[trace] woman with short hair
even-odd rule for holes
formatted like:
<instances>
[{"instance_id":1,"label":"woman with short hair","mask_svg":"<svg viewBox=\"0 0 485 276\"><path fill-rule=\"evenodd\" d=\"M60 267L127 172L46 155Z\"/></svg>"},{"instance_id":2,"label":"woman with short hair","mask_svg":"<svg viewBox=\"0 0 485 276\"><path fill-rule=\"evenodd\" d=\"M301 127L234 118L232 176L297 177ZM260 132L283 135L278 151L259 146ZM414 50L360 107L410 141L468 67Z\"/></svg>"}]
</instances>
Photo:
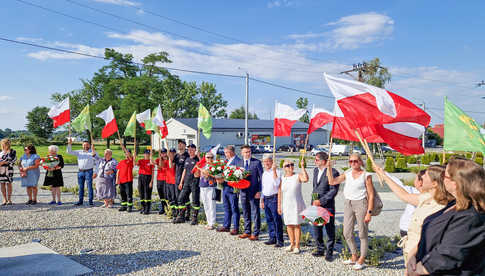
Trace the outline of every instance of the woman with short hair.
<instances>
[{"instance_id":1,"label":"woman with short hair","mask_svg":"<svg viewBox=\"0 0 485 276\"><path fill-rule=\"evenodd\" d=\"M58 146L54 145L50 145L48 148L48 155L53 156L58 158L59 164L55 167L46 169L46 173L44 181L44 186L51 186L52 200L49 204L54 205L52 204L62 205L61 198L61 189L64 185L62 173L61 169L64 167L64 161L62 155L58 155ZM52 171L52 175L47 174L48 171ZM57 197L57 202L55 201Z\"/></svg>"},{"instance_id":2,"label":"woman with short hair","mask_svg":"<svg viewBox=\"0 0 485 276\"><path fill-rule=\"evenodd\" d=\"M97 167L96 180L96 194L97 198L104 201L104 205L100 206L103 208L112 208L113 206L116 193L115 181L117 162L116 160L112 158L112 152L109 148L104 151L104 158L101 159Z\"/></svg>"},{"instance_id":3,"label":"woman with short hair","mask_svg":"<svg viewBox=\"0 0 485 276\"><path fill-rule=\"evenodd\" d=\"M0 180L1 190L3 198L3 202L2 205L11 205L13 204L11 200L13 179L14 167L16 160L16 151L11 148L11 141L7 138L5 138L0 141L1 146L0 159Z\"/></svg>"},{"instance_id":4,"label":"woman with short hair","mask_svg":"<svg viewBox=\"0 0 485 276\"><path fill-rule=\"evenodd\" d=\"M29 199L26 205L33 205L37 204L37 196L38 190L37 186L40 175L40 171L39 167L40 163L40 156L36 152L35 146L31 144L24 147L24 155L20 159L19 167L21 179L21 186L26 188Z\"/></svg>"},{"instance_id":5,"label":"woman with short hair","mask_svg":"<svg viewBox=\"0 0 485 276\"><path fill-rule=\"evenodd\" d=\"M485 271L485 172L483 167L470 160L458 158L453 158L449 162L444 173L444 184L446 189L456 200L449 202L445 208L427 217L424 221L418 248L416 254L411 255L408 262L408 275L482 275Z\"/></svg>"}]
</instances>

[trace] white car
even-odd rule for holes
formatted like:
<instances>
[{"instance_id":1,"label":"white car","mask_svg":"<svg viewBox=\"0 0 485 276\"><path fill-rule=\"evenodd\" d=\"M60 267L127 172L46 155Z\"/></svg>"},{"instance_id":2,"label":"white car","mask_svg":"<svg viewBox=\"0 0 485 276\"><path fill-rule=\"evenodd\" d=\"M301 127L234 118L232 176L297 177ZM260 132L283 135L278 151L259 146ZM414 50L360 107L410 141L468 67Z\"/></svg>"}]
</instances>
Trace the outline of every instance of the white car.
<instances>
[{"instance_id":1,"label":"white car","mask_svg":"<svg viewBox=\"0 0 485 276\"><path fill-rule=\"evenodd\" d=\"M325 148L321 146L318 146L314 147L311 151L311 155L314 156L319 152L324 152L328 154L328 150Z\"/></svg>"},{"instance_id":2,"label":"white car","mask_svg":"<svg viewBox=\"0 0 485 276\"><path fill-rule=\"evenodd\" d=\"M273 146L271 145L266 145L263 147L263 151L266 153L272 153L273 151Z\"/></svg>"}]
</instances>

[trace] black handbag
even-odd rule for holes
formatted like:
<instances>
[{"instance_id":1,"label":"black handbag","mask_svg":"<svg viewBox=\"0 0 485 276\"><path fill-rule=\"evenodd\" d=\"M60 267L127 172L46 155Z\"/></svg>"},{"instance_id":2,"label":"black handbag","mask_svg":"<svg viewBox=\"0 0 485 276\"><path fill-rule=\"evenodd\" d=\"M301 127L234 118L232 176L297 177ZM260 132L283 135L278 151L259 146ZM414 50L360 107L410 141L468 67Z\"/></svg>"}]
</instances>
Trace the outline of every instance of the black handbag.
<instances>
[{"instance_id":1,"label":"black handbag","mask_svg":"<svg viewBox=\"0 0 485 276\"><path fill-rule=\"evenodd\" d=\"M214 188L213 191L212 200L215 200L220 202L221 200L222 202L222 191L216 188Z\"/></svg>"}]
</instances>

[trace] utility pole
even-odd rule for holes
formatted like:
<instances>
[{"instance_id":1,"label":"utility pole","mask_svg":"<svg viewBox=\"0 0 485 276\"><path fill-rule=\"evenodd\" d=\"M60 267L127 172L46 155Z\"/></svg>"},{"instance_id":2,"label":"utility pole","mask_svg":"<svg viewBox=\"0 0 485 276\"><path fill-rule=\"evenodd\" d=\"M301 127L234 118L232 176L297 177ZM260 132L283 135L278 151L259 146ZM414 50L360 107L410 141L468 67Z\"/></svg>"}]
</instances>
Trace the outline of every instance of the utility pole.
<instances>
[{"instance_id":1,"label":"utility pole","mask_svg":"<svg viewBox=\"0 0 485 276\"><path fill-rule=\"evenodd\" d=\"M250 73L246 72L246 82L245 101L245 128L244 139L246 146L248 143L248 103L249 85L249 74Z\"/></svg>"},{"instance_id":2,"label":"utility pole","mask_svg":"<svg viewBox=\"0 0 485 276\"><path fill-rule=\"evenodd\" d=\"M422 146L424 150L425 148L425 141L426 127L425 129L422 136ZM426 108L424 100L422 104L423 108L423 111L426 111Z\"/></svg>"}]
</instances>

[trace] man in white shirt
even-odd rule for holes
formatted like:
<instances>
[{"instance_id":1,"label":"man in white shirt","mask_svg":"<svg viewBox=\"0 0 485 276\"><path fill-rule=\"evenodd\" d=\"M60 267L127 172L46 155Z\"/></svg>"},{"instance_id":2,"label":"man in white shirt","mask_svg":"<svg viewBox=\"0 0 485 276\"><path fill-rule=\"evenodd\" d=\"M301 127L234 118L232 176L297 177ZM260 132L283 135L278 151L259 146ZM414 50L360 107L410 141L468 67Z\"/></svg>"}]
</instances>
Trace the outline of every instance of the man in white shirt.
<instances>
[{"instance_id":1,"label":"man in white shirt","mask_svg":"<svg viewBox=\"0 0 485 276\"><path fill-rule=\"evenodd\" d=\"M260 202L260 207L265 210L265 215L268 227L269 236L269 240L264 243L267 245L271 245L275 244L275 247L283 247L284 243L283 236L283 224L281 215L279 215L277 211L278 199L278 191L281 181L281 173L277 169L271 154L263 154L263 163L264 171L262 175L262 192Z\"/></svg>"},{"instance_id":2,"label":"man in white shirt","mask_svg":"<svg viewBox=\"0 0 485 276\"><path fill-rule=\"evenodd\" d=\"M83 141L83 150L72 150L72 139L68 139L67 153L69 154L77 156L79 170L78 174L79 196L79 200L75 205L79 206L83 204L84 194L84 183L87 182L88 189L89 205L94 205L93 200L93 190L92 186L93 178L93 169L95 166L96 157L97 155L94 149L94 145L90 145L88 141ZM94 173L94 179L96 176Z\"/></svg>"}]
</instances>

